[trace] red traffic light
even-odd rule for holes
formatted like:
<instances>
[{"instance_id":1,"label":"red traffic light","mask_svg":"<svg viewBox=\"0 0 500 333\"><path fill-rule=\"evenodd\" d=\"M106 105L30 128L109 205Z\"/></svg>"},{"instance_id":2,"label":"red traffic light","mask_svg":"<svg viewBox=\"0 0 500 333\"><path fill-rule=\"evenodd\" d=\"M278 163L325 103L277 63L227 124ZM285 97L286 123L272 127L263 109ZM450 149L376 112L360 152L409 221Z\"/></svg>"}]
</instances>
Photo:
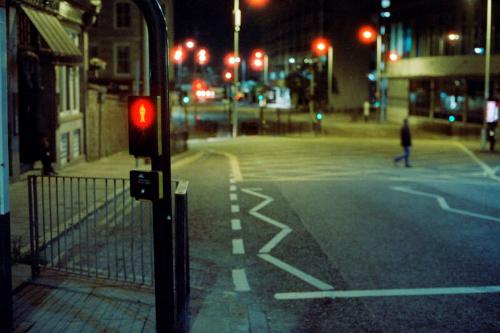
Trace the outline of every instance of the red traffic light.
<instances>
[{"instance_id":1,"label":"red traffic light","mask_svg":"<svg viewBox=\"0 0 500 333\"><path fill-rule=\"evenodd\" d=\"M181 64L185 59L185 53L182 47L183 46L178 46L174 48L173 48L171 52L171 59L174 63L179 64Z\"/></svg>"},{"instance_id":2,"label":"red traffic light","mask_svg":"<svg viewBox=\"0 0 500 333\"><path fill-rule=\"evenodd\" d=\"M375 42L377 38L377 33L375 29L371 26L366 25L361 27L358 32L358 37L361 42L367 44Z\"/></svg>"},{"instance_id":3,"label":"red traffic light","mask_svg":"<svg viewBox=\"0 0 500 333\"><path fill-rule=\"evenodd\" d=\"M148 128L153 124L156 119L156 113L155 106L149 98L137 98L131 103L129 113L130 111L130 117L132 124L137 128L144 130Z\"/></svg>"},{"instance_id":4,"label":"red traffic light","mask_svg":"<svg viewBox=\"0 0 500 333\"><path fill-rule=\"evenodd\" d=\"M327 39L322 37L318 37L313 41L312 46L312 50L315 55L320 56L326 55L328 52L328 48L330 47L330 43Z\"/></svg>"},{"instance_id":5,"label":"red traffic light","mask_svg":"<svg viewBox=\"0 0 500 333\"><path fill-rule=\"evenodd\" d=\"M230 53L226 55L224 59L224 64L229 67L237 67L241 61L241 59L240 57L236 57L235 58L234 53Z\"/></svg>"},{"instance_id":6,"label":"red traffic light","mask_svg":"<svg viewBox=\"0 0 500 333\"><path fill-rule=\"evenodd\" d=\"M261 7L265 6L270 1L268 0L246 0L247 3L251 6L260 8Z\"/></svg>"},{"instance_id":7,"label":"red traffic light","mask_svg":"<svg viewBox=\"0 0 500 333\"><path fill-rule=\"evenodd\" d=\"M209 62L210 56L208 50L204 48L200 48L196 53L196 60L199 65L205 65Z\"/></svg>"},{"instance_id":8,"label":"red traffic light","mask_svg":"<svg viewBox=\"0 0 500 333\"><path fill-rule=\"evenodd\" d=\"M155 98L148 96L129 96L128 110L129 130L129 152L131 155L143 157L151 157L161 155L161 149L159 121L160 114L157 111L157 102Z\"/></svg>"}]
</instances>

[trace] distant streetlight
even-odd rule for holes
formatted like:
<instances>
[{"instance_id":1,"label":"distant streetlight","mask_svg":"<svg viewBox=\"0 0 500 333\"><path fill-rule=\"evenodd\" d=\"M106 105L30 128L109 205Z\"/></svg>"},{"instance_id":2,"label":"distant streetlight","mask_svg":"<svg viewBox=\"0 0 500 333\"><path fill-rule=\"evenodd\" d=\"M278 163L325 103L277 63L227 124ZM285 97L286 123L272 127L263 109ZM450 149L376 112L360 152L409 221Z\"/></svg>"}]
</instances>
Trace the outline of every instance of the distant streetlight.
<instances>
[{"instance_id":1,"label":"distant streetlight","mask_svg":"<svg viewBox=\"0 0 500 333\"><path fill-rule=\"evenodd\" d=\"M295 64L296 63L296 59L292 57L293 58L289 58L288 60L289 64Z\"/></svg>"},{"instance_id":2,"label":"distant streetlight","mask_svg":"<svg viewBox=\"0 0 500 333\"><path fill-rule=\"evenodd\" d=\"M328 49L330 46L330 42L326 39L322 37L318 37L313 41L312 46L312 50L315 55L319 56L323 56L327 54L328 53Z\"/></svg>"},{"instance_id":3,"label":"distant streetlight","mask_svg":"<svg viewBox=\"0 0 500 333\"><path fill-rule=\"evenodd\" d=\"M392 62L395 62L399 60L399 56L397 52L395 51L390 51L388 55L388 60Z\"/></svg>"},{"instance_id":4,"label":"distant streetlight","mask_svg":"<svg viewBox=\"0 0 500 333\"><path fill-rule=\"evenodd\" d=\"M192 50L196 47L196 43L195 40L191 39L187 39L184 44L188 50Z\"/></svg>"},{"instance_id":5,"label":"distant streetlight","mask_svg":"<svg viewBox=\"0 0 500 333\"><path fill-rule=\"evenodd\" d=\"M200 48L202 49L197 50L196 55L196 60L199 65L205 65L209 62L209 58L210 56L208 50L204 48Z\"/></svg>"},{"instance_id":6,"label":"distant streetlight","mask_svg":"<svg viewBox=\"0 0 500 333\"><path fill-rule=\"evenodd\" d=\"M358 37L361 42L366 44L370 44L376 41L377 35L377 33L374 27L370 26L363 26L359 29L358 33Z\"/></svg>"},{"instance_id":7,"label":"distant streetlight","mask_svg":"<svg viewBox=\"0 0 500 333\"><path fill-rule=\"evenodd\" d=\"M452 32L447 35L447 39L451 42L455 42L461 39L460 35L457 33Z\"/></svg>"}]
</instances>

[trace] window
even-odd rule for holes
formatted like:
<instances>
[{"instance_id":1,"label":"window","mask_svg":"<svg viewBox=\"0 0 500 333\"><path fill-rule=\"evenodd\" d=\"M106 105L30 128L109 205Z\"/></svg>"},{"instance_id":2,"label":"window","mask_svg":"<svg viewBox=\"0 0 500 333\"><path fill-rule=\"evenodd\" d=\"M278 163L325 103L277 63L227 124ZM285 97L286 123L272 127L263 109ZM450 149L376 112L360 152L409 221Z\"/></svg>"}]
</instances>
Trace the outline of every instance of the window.
<instances>
[{"instance_id":1,"label":"window","mask_svg":"<svg viewBox=\"0 0 500 333\"><path fill-rule=\"evenodd\" d=\"M56 90L59 95L59 111L62 113L78 113L80 108L80 84L79 80L80 76L78 66L61 65L56 67L57 83L57 88Z\"/></svg>"},{"instance_id":2,"label":"window","mask_svg":"<svg viewBox=\"0 0 500 333\"><path fill-rule=\"evenodd\" d=\"M60 164L63 165L69 162L69 133L63 133L60 138Z\"/></svg>"},{"instance_id":3,"label":"window","mask_svg":"<svg viewBox=\"0 0 500 333\"><path fill-rule=\"evenodd\" d=\"M115 4L115 27L118 28L129 28L131 24L130 8L130 4L127 2L118 2L116 3Z\"/></svg>"},{"instance_id":4,"label":"window","mask_svg":"<svg viewBox=\"0 0 500 333\"><path fill-rule=\"evenodd\" d=\"M72 144L72 154L73 158L77 158L81 153L81 133L80 129L77 129L73 131Z\"/></svg>"},{"instance_id":5,"label":"window","mask_svg":"<svg viewBox=\"0 0 500 333\"><path fill-rule=\"evenodd\" d=\"M115 45L115 74L120 75L126 74L130 74L131 72L130 46L126 45Z\"/></svg>"}]
</instances>

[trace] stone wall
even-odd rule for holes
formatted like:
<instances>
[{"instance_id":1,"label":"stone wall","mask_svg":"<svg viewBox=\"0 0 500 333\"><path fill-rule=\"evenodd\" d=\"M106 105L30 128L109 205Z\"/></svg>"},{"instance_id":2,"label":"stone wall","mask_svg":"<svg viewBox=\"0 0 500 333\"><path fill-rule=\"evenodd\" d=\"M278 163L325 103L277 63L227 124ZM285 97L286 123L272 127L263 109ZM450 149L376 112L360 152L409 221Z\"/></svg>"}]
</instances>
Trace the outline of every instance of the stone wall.
<instances>
[{"instance_id":1,"label":"stone wall","mask_svg":"<svg viewBox=\"0 0 500 333\"><path fill-rule=\"evenodd\" d=\"M106 94L105 88L99 86L89 85L87 125L87 156L89 160L93 160L114 154L128 149L128 134L127 111L127 102L112 94Z\"/></svg>"}]
</instances>

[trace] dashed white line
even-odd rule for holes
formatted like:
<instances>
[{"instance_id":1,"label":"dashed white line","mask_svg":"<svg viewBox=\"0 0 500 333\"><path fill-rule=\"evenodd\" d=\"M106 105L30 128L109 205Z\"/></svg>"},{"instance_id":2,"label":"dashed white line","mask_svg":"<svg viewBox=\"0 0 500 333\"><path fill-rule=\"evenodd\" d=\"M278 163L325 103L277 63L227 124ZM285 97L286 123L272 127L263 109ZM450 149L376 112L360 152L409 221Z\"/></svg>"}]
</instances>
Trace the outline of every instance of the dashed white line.
<instances>
[{"instance_id":1,"label":"dashed white line","mask_svg":"<svg viewBox=\"0 0 500 333\"><path fill-rule=\"evenodd\" d=\"M232 240L233 250L233 254L239 255L244 254L245 254L244 244L242 239L234 239Z\"/></svg>"},{"instance_id":2,"label":"dashed white line","mask_svg":"<svg viewBox=\"0 0 500 333\"><path fill-rule=\"evenodd\" d=\"M299 300L308 299L331 298L354 298L371 297L422 296L445 295L460 295L475 294L496 293L500 293L500 286L481 286L477 287L433 288L398 289L363 290L335 291L298 292L280 293L276 293L274 297L278 300Z\"/></svg>"},{"instance_id":3,"label":"dashed white line","mask_svg":"<svg viewBox=\"0 0 500 333\"><path fill-rule=\"evenodd\" d=\"M231 222L232 230L237 231L242 229L241 224L241 223L240 219L232 219Z\"/></svg>"},{"instance_id":4,"label":"dashed white line","mask_svg":"<svg viewBox=\"0 0 500 333\"><path fill-rule=\"evenodd\" d=\"M237 186L235 185L230 185L230 191L233 192L237 190Z\"/></svg>"},{"instance_id":5,"label":"dashed white line","mask_svg":"<svg viewBox=\"0 0 500 333\"><path fill-rule=\"evenodd\" d=\"M436 199L440 207L444 210L453 213L472 217L496 222L500 222L500 218L495 217L458 209L452 208L449 206L445 198L436 194L424 192L413 190L411 188L394 186L395 187L390 187L394 190L407 193Z\"/></svg>"},{"instance_id":6,"label":"dashed white line","mask_svg":"<svg viewBox=\"0 0 500 333\"><path fill-rule=\"evenodd\" d=\"M238 205L231 205L231 212L234 213L239 213L240 211L240 206Z\"/></svg>"},{"instance_id":7,"label":"dashed white line","mask_svg":"<svg viewBox=\"0 0 500 333\"><path fill-rule=\"evenodd\" d=\"M230 193L230 201L237 201L238 199L238 195L234 193Z\"/></svg>"},{"instance_id":8,"label":"dashed white line","mask_svg":"<svg viewBox=\"0 0 500 333\"><path fill-rule=\"evenodd\" d=\"M235 287L235 291L239 291L243 292L251 290L247 278L245 269L233 269L232 272L233 282Z\"/></svg>"},{"instance_id":9,"label":"dashed white line","mask_svg":"<svg viewBox=\"0 0 500 333\"><path fill-rule=\"evenodd\" d=\"M240 182L243 180L243 179L240 168L238 159L237 158L235 155L228 153L223 153L229 160L231 169L231 173L234 177L234 180Z\"/></svg>"}]
</instances>

